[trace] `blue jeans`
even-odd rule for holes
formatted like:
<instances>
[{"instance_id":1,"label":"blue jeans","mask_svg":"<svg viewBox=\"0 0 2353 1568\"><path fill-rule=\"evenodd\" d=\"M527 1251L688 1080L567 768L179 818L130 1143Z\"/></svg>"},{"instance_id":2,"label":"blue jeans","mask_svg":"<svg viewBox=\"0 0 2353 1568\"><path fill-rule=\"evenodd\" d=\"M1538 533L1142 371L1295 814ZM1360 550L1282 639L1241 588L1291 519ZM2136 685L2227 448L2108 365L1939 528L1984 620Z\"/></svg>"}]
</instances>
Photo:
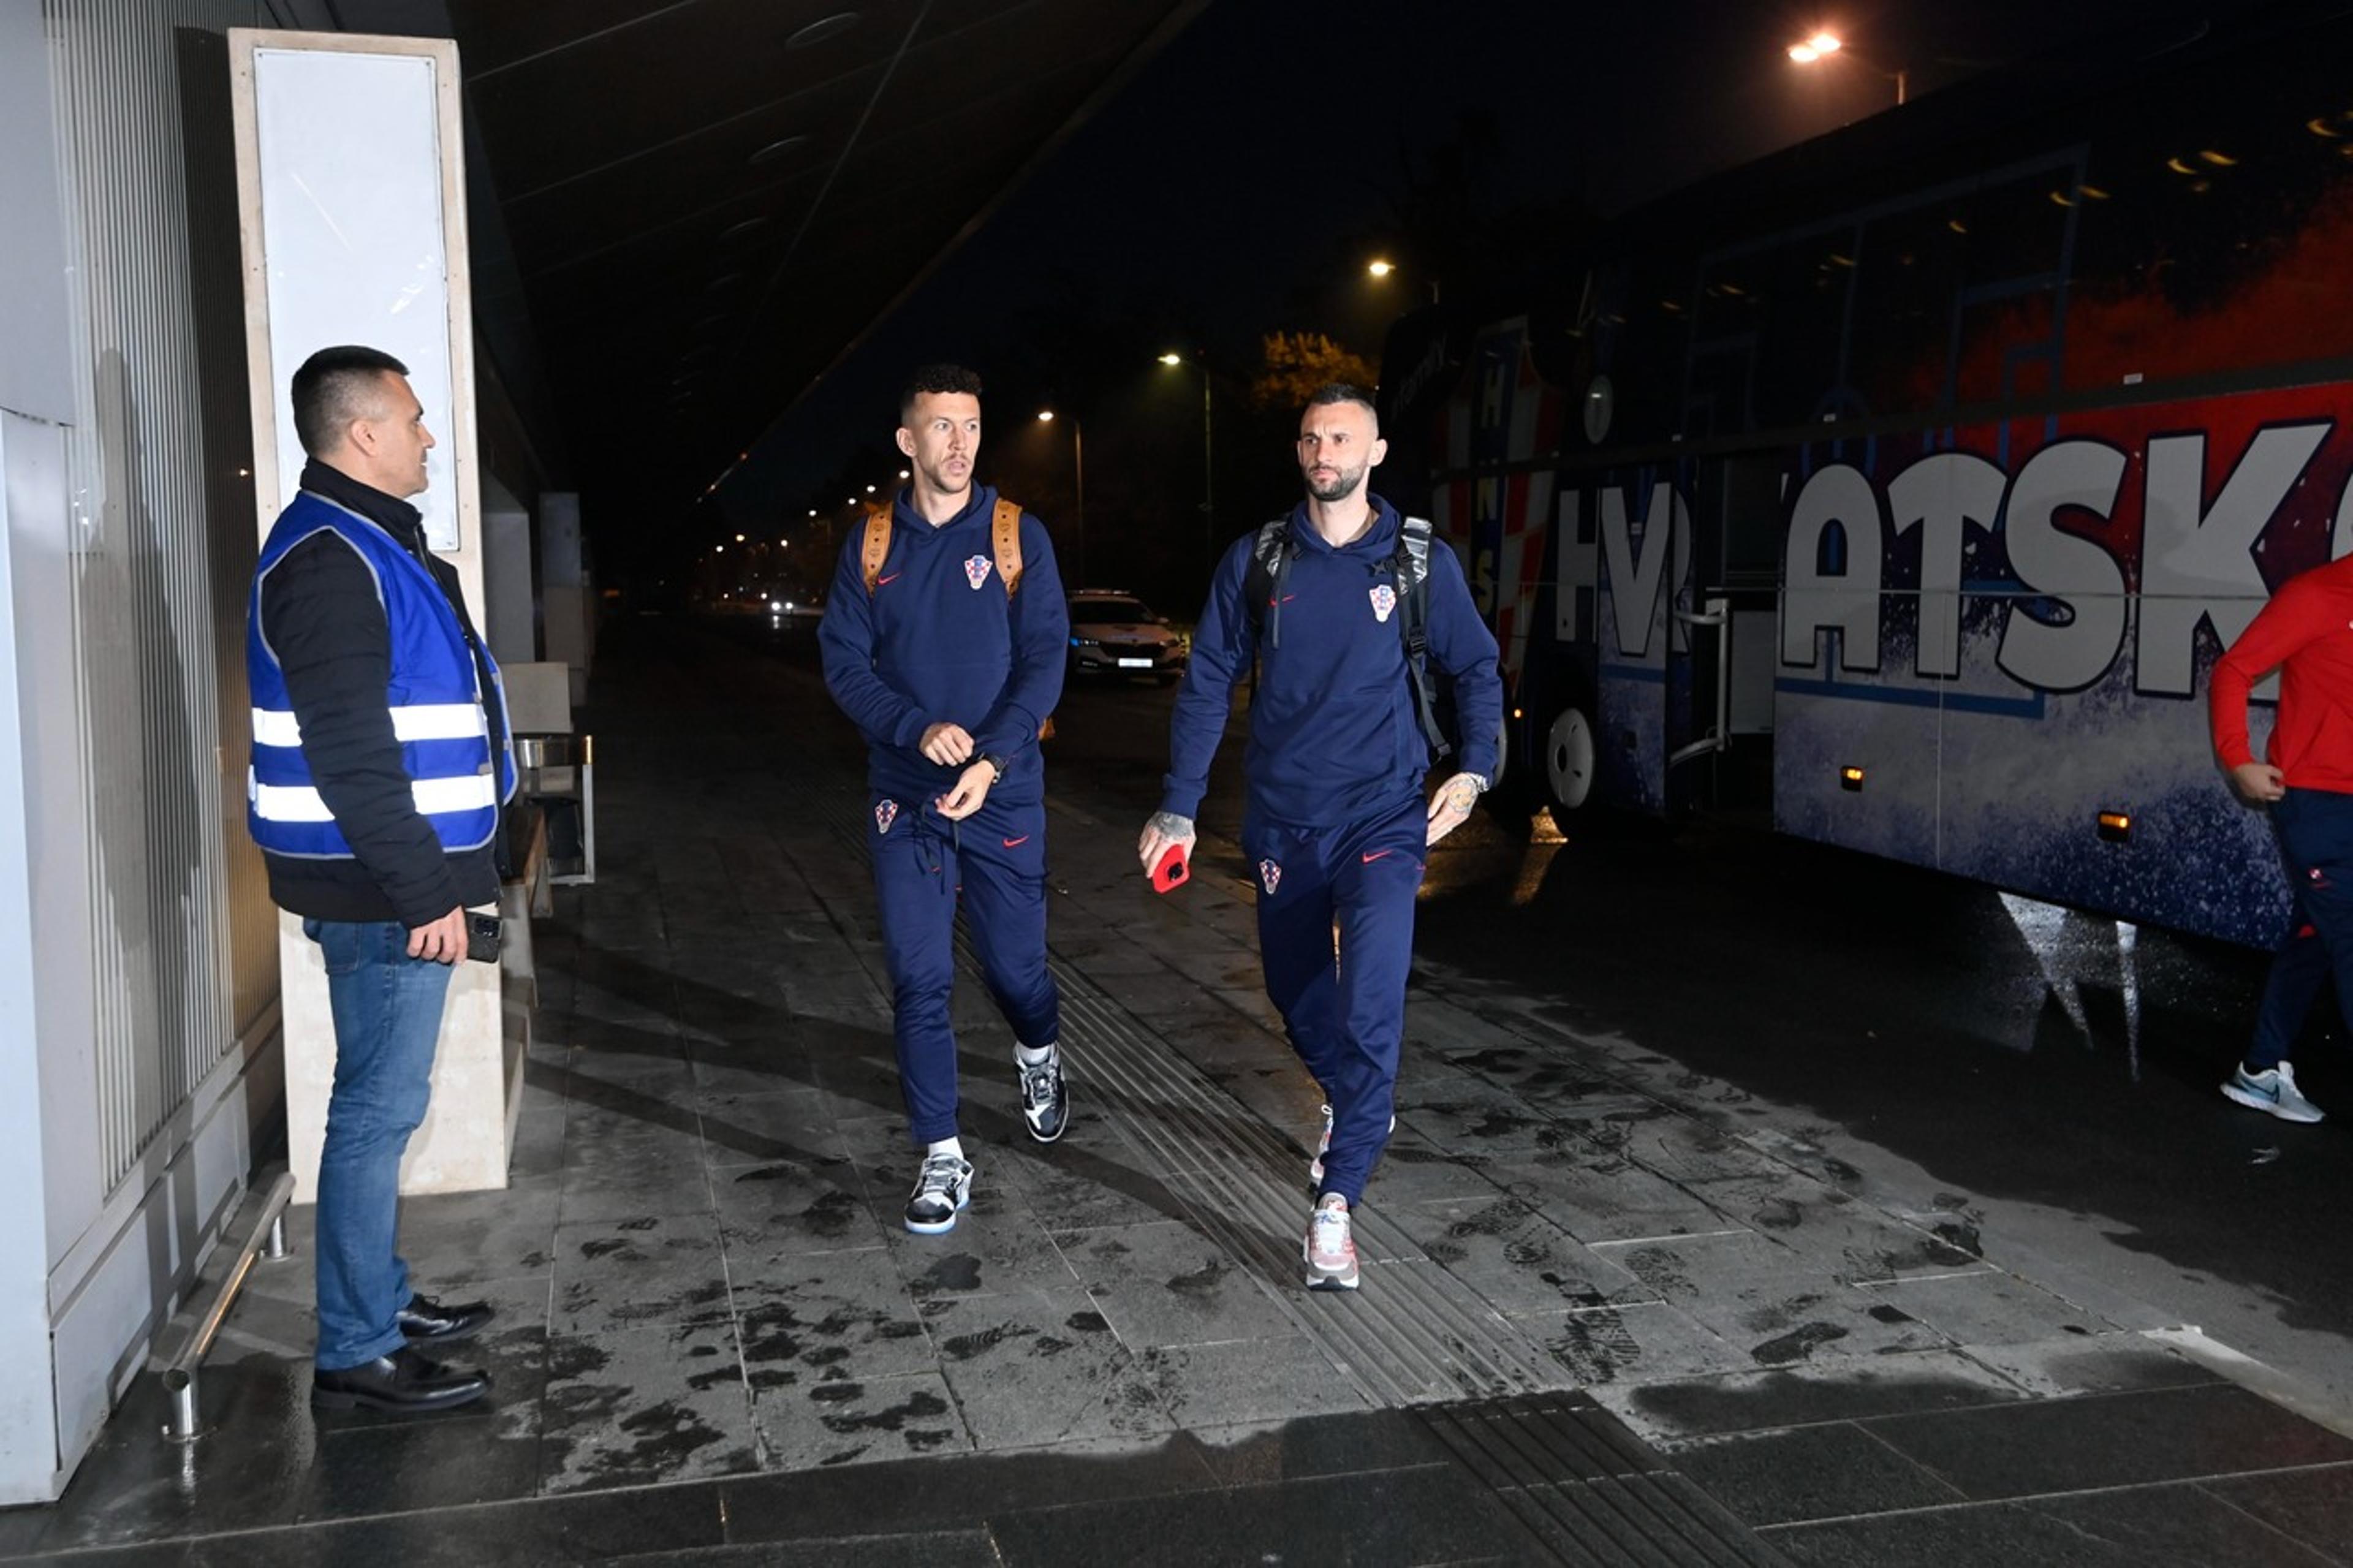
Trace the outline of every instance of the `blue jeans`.
<instances>
[{"instance_id":1,"label":"blue jeans","mask_svg":"<svg viewBox=\"0 0 2353 1568\"><path fill-rule=\"evenodd\" d=\"M1267 994L1282 1016L1291 1045L1323 1089L1333 1111L1332 1135L1318 1194L1339 1194L1355 1208L1388 1141L1411 956L1415 908L1427 853L1427 809L1419 795L1409 795L1393 808L1335 828L1296 828L1246 819L1240 842L1260 879L1257 919Z\"/></svg>"},{"instance_id":2,"label":"blue jeans","mask_svg":"<svg viewBox=\"0 0 2353 1568\"><path fill-rule=\"evenodd\" d=\"M304 920L303 931L323 949L336 1043L334 1076L318 1178L315 1258L319 1337L315 1361L322 1370L345 1369L387 1354L405 1343L396 1315L412 1298L406 1267L396 1251L399 1168L408 1140L425 1115L451 966L407 956L408 930L396 921L353 922Z\"/></svg>"},{"instance_id":3,"label":"blue jeans","mask_svg":"<svg viewBox=\"0 0 2353 1568\"><path fill-rule=\"evenodd\" d=\"M2340 1009L2353 1026L2353 795L2292 788L2269 808L2293 897L2288 932L2274 961L2265 986L2254 1037L2244 1061L2251 1069L2267 1070L2287 1058L2325 980L2335 974Z\"/></svg>"}]
</instances>

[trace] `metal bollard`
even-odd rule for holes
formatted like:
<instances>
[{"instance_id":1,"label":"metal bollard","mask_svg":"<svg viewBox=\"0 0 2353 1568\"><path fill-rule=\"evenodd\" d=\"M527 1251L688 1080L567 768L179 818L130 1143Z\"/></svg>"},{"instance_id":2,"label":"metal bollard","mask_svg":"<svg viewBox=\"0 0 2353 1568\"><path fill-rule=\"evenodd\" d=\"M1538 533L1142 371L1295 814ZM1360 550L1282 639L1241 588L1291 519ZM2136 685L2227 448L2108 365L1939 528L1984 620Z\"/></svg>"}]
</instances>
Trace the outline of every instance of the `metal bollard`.
<instances>
[{"instance_id":1,"label":"metal bollard","mask_svg":"<svg viewBox=\"0 0 2353 1568\"><path fill-rule=\"evenodd\" d=\"M203 1434L199 1417L195 1372L192 1369L173 1368L164 1372L164 1381L171 1405L171 1418L162 1430L167 1441L183 1444L192 1443Z\"/></svg>"}]
</instances>

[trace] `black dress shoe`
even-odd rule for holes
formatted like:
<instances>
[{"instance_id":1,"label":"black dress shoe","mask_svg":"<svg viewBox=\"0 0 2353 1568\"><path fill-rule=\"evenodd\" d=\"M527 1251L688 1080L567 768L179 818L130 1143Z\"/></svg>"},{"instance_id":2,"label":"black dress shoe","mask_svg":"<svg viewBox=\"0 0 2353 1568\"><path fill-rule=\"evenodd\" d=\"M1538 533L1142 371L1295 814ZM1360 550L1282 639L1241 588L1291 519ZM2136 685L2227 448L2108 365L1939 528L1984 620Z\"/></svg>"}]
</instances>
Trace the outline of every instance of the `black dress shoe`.
<instances>
[{"instance_id":1,"label":"black dress shoe","mask_svg":"<svg viewBox=\"0 0 2353 1568\"><path fill-rule=\"evenodd\" d=\"M415 1348L404 1346L385 1356L350 1368L315 1371L311 1396L313 1406L323 1409L365 1408L400 1413L447 1410L470 1402L489 1393L493 1381L486 1372L453 1368L431 1360Z\"/></svg>"},{"instance_id":2,"label":"black dress shoe","mask_svg":"<svg viewBox=\"0 0 2353 1568\"><path fill-rule=\"evenodd\" d=\"M475 1333L494 1317L494 1309L483 1302L444 1305L434 1301L419 1293L396 1315L398 1327L409 1345L452 1342Z\"/></svg>"}]
</instances>

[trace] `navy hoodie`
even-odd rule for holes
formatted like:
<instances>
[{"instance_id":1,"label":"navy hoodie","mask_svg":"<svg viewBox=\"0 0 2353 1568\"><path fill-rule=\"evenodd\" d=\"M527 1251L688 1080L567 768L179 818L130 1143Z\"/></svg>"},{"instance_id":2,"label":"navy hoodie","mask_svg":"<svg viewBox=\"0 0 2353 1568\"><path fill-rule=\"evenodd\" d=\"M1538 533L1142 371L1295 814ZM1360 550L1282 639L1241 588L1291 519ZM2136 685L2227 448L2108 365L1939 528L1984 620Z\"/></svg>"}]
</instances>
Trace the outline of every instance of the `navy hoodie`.
<instances>
[{"instance_id":1,"label":"navy hoodie","mask_svg":"<svg viewBox=\"0 0 2353 1568\"><path fill-rule=\"evenodd\" d=\"M973 735L976 753L1001 756L1008 768L990 798L1008 805L1036 802L1044 796L1039 731L1060 697L1068 652L1068 611L1046 529L1026 511L1019 523L1022 582L1009 600L996 564L992 521L997 492L975 484L964 510L936 528L914 510L904 489L894 502L890 548L870 598L862 566L863 523L853 528L842 552L818 633L826 679L836 700L869 741L871 785L877 794L916 806L947 793L965 767L935 765L917 750L923 734L934 722L955 722Z\"/></svg>"},{"instance_id":2,"label":"navy hoodie","mask_svg":"<svg viewBox=\"0 0 2353 1568\"><path fill-rule=\"evenodd\" d=\"M1398 514L1377 495L1373 522L1356 542L1335 550L1309 522L1303 501L1290 518L1298 550L1283 583L1278 639L1264 633L1242 601L1256 533L1237 540L1218 566L1172 721L1172 767L1164 781L1163 810L1195 817L1229 712L1231 684L1258 655L1262 668L1251 706L1245 768L1250 816L1292 826L1329 828L1391 811L1420 793L1430 757L1417 716L1396 604ZM1453 678L1460 769L1493 778L1502 711L1496 643L1479 615L1453 552L1434 542L1426 583L1430 665Z\"/></svg>"}]
</instances>

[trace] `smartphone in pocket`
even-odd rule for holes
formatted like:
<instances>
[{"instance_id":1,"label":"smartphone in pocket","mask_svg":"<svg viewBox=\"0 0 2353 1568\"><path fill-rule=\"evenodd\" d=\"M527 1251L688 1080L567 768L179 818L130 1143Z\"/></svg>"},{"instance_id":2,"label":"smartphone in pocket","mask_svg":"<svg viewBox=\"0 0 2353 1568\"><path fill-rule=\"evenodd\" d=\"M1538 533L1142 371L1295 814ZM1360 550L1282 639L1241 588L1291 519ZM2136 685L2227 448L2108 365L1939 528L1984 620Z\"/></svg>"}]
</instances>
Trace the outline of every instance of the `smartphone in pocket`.
<instances>
[{"instance_id":1,"label":"smartphone in pocket","mask_svg":"<svg viewBox=\"0 0 2353 1568\"><path fill-rule=\"evenodd\" d=\"M470 961L496 963L499 960L501 937L501 918L498 914L469 910L466 914L467 938L467 958Z\"/></svg>"}]
</instances>

